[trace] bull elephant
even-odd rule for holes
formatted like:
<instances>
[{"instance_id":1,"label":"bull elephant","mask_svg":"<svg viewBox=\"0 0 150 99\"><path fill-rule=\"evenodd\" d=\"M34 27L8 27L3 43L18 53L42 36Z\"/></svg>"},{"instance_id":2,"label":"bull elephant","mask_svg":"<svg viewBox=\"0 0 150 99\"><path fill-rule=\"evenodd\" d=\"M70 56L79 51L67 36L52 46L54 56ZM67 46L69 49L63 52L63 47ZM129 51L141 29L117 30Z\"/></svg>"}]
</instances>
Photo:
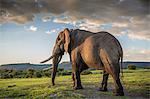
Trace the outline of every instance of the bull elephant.
<instances>
[{"instance_id":1,"label":"bull elephant","mask_svg":"<svg viewBox=\"0 0 150 99\"><path fill-rule=\"evenodd\" d=\"M43 63L49 61L51 58L53 67L52 72L52 84L55 85L54 80L56 75L58 64L60 61L65 52L69 53L71 64L72 62L72 77L74 84L74 89L81 89L83 88L81 83L80 74L83 70L85 70L89 68L102 69L103 71L103 79L101 85L102 86L98 89L101 91L107 91L107 82L109 74L112 76L115 84L115 95L118 96L123 96L124 94L123 88L119 78L120 72L120 66L119 62L121 59L121 64L122 66L123 53L122 48L119 42L114 36L107 32L102 31L97 33L93 33L88 31L78 29L72 30L70 30L67 28L62 31L59 34L57 38L53 49L52 56L50 57L46 60L40 63Z\"/></svg>"}]
</instances>

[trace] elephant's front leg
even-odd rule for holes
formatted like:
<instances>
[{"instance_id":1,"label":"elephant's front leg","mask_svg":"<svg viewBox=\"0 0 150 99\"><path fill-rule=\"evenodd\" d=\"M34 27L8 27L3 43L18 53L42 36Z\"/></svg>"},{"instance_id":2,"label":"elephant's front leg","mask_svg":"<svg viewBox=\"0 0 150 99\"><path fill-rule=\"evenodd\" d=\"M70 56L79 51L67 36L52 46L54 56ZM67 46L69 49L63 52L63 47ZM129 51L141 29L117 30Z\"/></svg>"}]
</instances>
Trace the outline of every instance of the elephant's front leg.
<instances>
[{"instance_id":1,"label":"elephant's front leg","mask_svg":"<svg viewBox=\"0 0 150 99\"><path fill-rule=\"evenodd\" d=\"M74 50L73 50L70 55L72 64L72 74L73 72L72 76L74 83L74 88L75 90L79 89L83 89L82 84L81 86L80 72L80 67L79 69L80 65L80 58L81 60L80 55L77 50L78 49Z\"/></svg>"},{"instance_id":2,"label":"elephant's front leg","mask_svg":"<svg viewBox=\"0 0 150 99\"><path fill-rule=\"evenodd\" d=\"M74 73L72 73L72 77L73 83L73 87L75 87L75 77Z\"/></svg>"},{"instance_id":3,"label":"elephant's front leg","mask_svg":"<svg viewBox=\"0 0 150 99\"><path fill-rule=\"evenodd\" d=\"M82 89L83 89L82 85L81 85L80 72L78 67L77 69L77 66L73 64L72 63L73 67L72 65L73 69L73 73L72 76L74 80L74 88L75 90Z\"/></svg>"},{"instance_id":4,"label":"elephant's front leg","mask_svg":"<svg viewBox=\"0 0 150 99\"><path fill-rule=\"evenodd\" d=\"M75 90L82 89L83 89L83 88L81 84L80 73L79 72L75 72L75 84L74 88Z\"/></svg>"}]
</instances>

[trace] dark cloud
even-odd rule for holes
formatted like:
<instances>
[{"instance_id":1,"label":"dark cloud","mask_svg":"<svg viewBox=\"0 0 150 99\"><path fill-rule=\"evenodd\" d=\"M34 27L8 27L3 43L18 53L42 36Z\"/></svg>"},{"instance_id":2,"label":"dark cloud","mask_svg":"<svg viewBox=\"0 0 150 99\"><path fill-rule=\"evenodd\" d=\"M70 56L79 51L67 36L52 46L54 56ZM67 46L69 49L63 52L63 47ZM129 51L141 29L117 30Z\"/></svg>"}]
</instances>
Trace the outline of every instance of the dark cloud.
<instances>
[{"instance_id":1,"label":"dark cloud","mask_svg":"<svg viewBox=\"0 0 150 99\"><path fill-rule=\"evenodd\" d=\"M101 29L97 24L102 25L106 23L112 23L113 27L113 28L108 31L113 32L119 32L115 34L120 34L124 29L128 29L133 33L131 33L133 38L133 35L138 35L137 38L142 35L142 36L150 41L149 24L150 17L149 12L149 0L0 0L0 23L10 22L11 21L19 23L25 23L29 21L33 21L35 15L41 13L48 13L53 14L54 18L55 16L64 15L69 17L62 19L57 19L58 17L54 20L56 22L67 23L67 24L72 22L73 25L77 25L83 28L87 27L85 28L92 30L97 31ZM81 20L84 20L84 23L80 23ZM44 18L44 20L46 20L47 21L48 20Z\"/></svg>"},{"instance_id":2,"label":"dark cloud","mask_svg":"<svg viewBox=\"0 0 150 99\"><path fill-rule=\"evenodd\" d=\"M120 0L122 1L118 0L85 0L87 1L83 0L78 0L78 2L76 4L76 10L79 12L84 13L88 15L96 13L97 14L102 16L113 15L112 13L120 15L131 16L141 15L144 14L148 14L148 5L147 6L146 4L141 2L138 0ZM148 4L148 0L147 1L147 3Z\"/></svg>"},{"instance_id":3,"label":"dark cloud","mask_svg":"<svg viewBox=\"0 0 150 99\"><path fill-rule=\"evenodd\" d=\"M20 18L21 23L23 23L27 21L32 21L32 18L33 20L35 14L40 13L48 13L59 14L63 13L67 11L67 9L71 9L70 4L71 6L71 0L0 0L0 13L1 17L4 17L0 19L1 23L3 20L1 19L7 19L9 21L17 21L18 16L19 16L23 19L21 20Z\"/></svg>"},{"instance_id":4,"label":"dark cloud","mask_svg":"<svg viewBox=\"0 0 150 99\"><path fill-rule=\"evenodd\" d=\"M13 21L17 20L14 18L20 16L25 19L23 20L26 21L30 21L34 18L34 14L41 13L46 13L61 14L67 11L71 14L70 15L74 16L78 18L92 18L99 19L104 18L104 20L119 16L142 16L148 14L148 0L0 0L1 14L5 14L10 13L7 16L8 19Z\"/></svg>"}]
</instances>

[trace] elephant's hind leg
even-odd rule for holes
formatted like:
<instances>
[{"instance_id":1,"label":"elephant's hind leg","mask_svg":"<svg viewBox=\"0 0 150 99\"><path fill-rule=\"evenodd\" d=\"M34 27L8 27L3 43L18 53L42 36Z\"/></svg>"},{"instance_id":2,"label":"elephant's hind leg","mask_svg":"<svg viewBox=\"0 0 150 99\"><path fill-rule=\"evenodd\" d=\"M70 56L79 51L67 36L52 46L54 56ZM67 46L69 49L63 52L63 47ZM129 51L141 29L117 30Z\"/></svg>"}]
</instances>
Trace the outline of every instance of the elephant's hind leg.
<instances>
[{"instance_id":1,"label":"elephant's hind leg","mask_svg":"<svg viewBox=\"0 0 150 99\"><path fill-rule=\"evenodd\" d=\"M105 69L107 73L108 72L111 76L112 74L112 76L114 80L116 92L115 93L116 96L123 96L124 94L122 84L121 84L119 76L120 72L120 68L119 63L114 63L116 62L111 61L108 55L105 50L101 49L100 54L101 59L104 66L104 71Z\"/></svg>"},{"instance_id":2,"label":"elephant's hind leg","mask_svg":"<svg viewBox=\"0 0 150 99\"><path fill-rule=\"evenodd\" d=\"M104 69L103 74L103 79L101 85L101 87L97 90L105 92L108 91L107 86L107 84L109 75Z\"/></svg>"},{"instance_id":3,"label":"elephant's hind leg","mask_svg":"<svg viewBox=\"0 0 150 99\"><path fill-rule=\"evenodd\" d=\"M114 69L114 74L111 74L113 78L115 85L115 87L116 89L114 94L117 96L124 96L123 86L122 86L119 76L120 78L119 74L120 76L120 70ZM113 65L118 66L119 66L119 63L117 63ZM119 67L119 69L120 69L120 68Z\"/></svg>"}]
</instances>

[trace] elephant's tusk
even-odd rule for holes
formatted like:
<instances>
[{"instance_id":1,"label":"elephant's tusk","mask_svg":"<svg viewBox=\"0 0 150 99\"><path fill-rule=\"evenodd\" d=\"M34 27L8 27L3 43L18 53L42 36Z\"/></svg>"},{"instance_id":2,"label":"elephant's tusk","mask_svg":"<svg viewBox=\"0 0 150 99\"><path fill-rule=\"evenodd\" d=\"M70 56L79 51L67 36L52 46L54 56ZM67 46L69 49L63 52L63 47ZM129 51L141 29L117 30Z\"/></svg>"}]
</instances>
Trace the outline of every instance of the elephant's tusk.
<instances>
[{"instance_id":1,"label":"elephant's tusk","mask_svg":"<svg viewBox=\"0 0 150 99\"><path fill-rule=\"evenodd\" d=\"M53 55L47 59L39 63L44 63L50 60L57 55L55 54Z\"/></svg>"},{"instance_id":2,"label":"elephant's tusk","mask_svg":"<svg viewBox=\"0 0 150 99\"><path fill-rule=\"evenodd\" d=\"M53 54L52 56L45 60L39 63L44 63L50 60L56 56L59 55L64 55L64 53L55 53L57 54Z\"/></svg>"}]
</instances>

